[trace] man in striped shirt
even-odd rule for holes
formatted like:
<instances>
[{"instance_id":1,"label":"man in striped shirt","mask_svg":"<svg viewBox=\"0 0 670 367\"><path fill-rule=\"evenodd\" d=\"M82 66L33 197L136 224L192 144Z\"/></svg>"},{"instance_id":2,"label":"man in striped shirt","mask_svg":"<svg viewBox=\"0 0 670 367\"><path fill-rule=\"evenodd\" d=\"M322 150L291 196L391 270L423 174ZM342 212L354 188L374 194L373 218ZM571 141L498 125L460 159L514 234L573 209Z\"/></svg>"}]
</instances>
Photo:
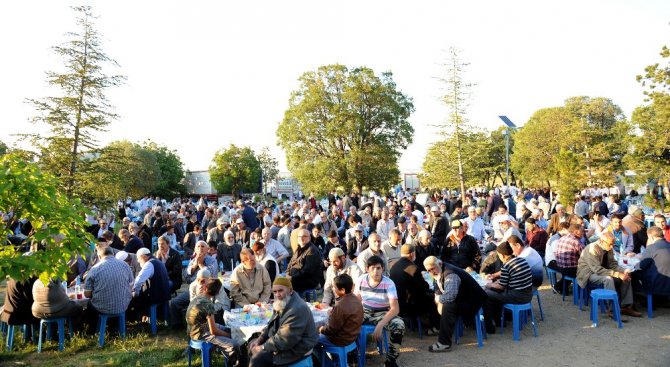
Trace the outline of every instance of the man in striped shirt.
<instances>
[{"instance_id":1,"label":"man in striped shirt","mask_svg":"<svg viewBox=\"0 0 670 367\"><path fill-rule=\"evenodd\" d=\"M487 284L486 291L488 299L484 306L484 313L486 329L488 333L495 334L494 320L500 320L501 313L503 304L522 304L529 303L532 298L532 273L527 261L523 258L514 256L512 246L507 242L502 242L497 248L497 255L503 264L500 273L500 278L495 282Z\"/></svg>"},{"instance_id":2,"label":"man in striped shirt","mask_svg":"<svg viewBox=\"0 0 670 367\"><path fill-rule=\"evenodd\" d=\"M377 256L372 256L367 261L367 273L360 276L356 281L354 294L360 298L363 305L364 311L364 315L363 324L369 324L376 325L373 336L376 341L382 340L382 329L386 328L389 334L389 349L385 363L385 367L394 367L398 366L396 360L399 355L399 347L402 342L405 330L405 326L403 321L398 315L400 310L399 306L397 293L395 285L391 279L383 275L384 271L384 260Z\"/></svg>"}]
</instances>

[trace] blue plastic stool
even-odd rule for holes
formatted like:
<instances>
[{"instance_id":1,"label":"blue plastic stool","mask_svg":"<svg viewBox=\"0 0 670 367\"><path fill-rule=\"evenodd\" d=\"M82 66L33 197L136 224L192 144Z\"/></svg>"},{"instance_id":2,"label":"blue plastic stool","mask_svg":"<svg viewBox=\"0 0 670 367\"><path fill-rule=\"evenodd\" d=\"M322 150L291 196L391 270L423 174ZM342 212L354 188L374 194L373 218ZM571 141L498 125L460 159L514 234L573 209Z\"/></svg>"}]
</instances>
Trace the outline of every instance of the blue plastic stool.
<instances>
[{"instance_id":1,"label":"blue plastic stool","mask_svg":"<svg viewBox=\"0 0 670 367\"><path fill-rule=\"evenodd\" d=\"M539 309L541 322L542 321L544 321L543 309L542 308L540 296L539 291L538 289L533 289L533 295L536 296L537 301Z\"/></svg>"},{"instance_id":2,"label":"blue plastic stool","mask_svg":"<svg viewBox=\"0 0 670 367\"><path fill-rule=\"evenodd\" d=\"M537 328L531 303L524 304L504 304L503 307L501 321L501 334L504 334L505 309L512 311L513 321L513 340L518 343L519 339L521 326L521 321L522 315L525 316L525 312L530 312L531 320L534 332L534 336L538 337Z\"/></svg>"},{"instance_id":3,"label":"blue plastic stool","mask_svg":"<svg viewBox=\"0 0 670 367\"><path fill-rule=\"evenodd\" d=\"M42 347L42 340L45 323L47 327L46 334L47 332L47 339L51 334L51 323L57 323L58 330L59 344L59 351L64 351L65 324L66 318L58 318L56 319L40 319L40 325L38 343L38 353L41 353ZM69 318L68 319L69 332L72 332L72 324Z\"/></svg>"},{"instance_id":4,"label":"blue plastic stool","mask_svg":"<svg viewBox=\"0 0 670 367\"><path fill-rule=\"evenodd\" d=\"M367 338L367 334L373 334L375 329L375 325L362 325L360 334L357 341L359 353L358 352L359 362L359 367L365 367L365 357ZM387 333L385 327L382 331L382 341L377 342L377 348L380 355L388 352L388 346Z\"/></svg>"},{"instance_id":5,"label":"blue plastic stool","mask_svg":"<svg viewBox=\"0 0 670 367\"><path fill-rule=\"evenodd\" d=\"M289 365L286 366L288 367L313 367L313 364L311 355L306 357L301 360Z\"/></svg>"},{"instance_id":6,"label":"blue plastic stool","mask_svg":"<svg viewBox=\"0 0 670 367\"><path fill-rule=\"evenodd\" d=\"M332 365L332 360L327 359L326 353L330 353L332 355L337 357L338 367L347 367L347 354L353 350L357 349L357 344L358 343L354 342L349 345L344 347L336 347L332 346L323 348L321 358L323 366Z\"/></svg>"},{"instance_id":7,"label":"blue plastic stool","mask_svg":"<svg viewBox=\"0 0 670 367\"><path fill-rule=\"evenodd\" d=\"M563 302L565 301L566 287L566 280L568 280L572 281L573 291L573 303L574 305L578 305L578 300L580 293L579 291L580 289L575 277L563 276L562 275L563 285L563 293L562 291Z\"/></svg>"},{"instance_id":8,"label":"blue plastic stool","mask_svg":"<svg viewBox=\"0 0 670 367\"><path fill-rule=\"evenodd\" d=\"M155 304L150 306L149 311L150 309L150 324L152 336L157 334L157 306L159 306L159 304ZM169 318L168 314L169 310L169 306L167 301L166 303L160 304L163 308L163 316L165 320L166 324L168 322Z\"/></svg>"},{"instance_id":9,"label":"blue plastic stool","mask_svg":"<svg viewBox=\"0 0 670 367\"><path fill-rule=\"evenodd\" d=\"M649 293L647 295L647 311L648 317L650 320L653 316L653 310L652 306L653 294Z\"/></svg>"},{"instance_id":10,"label":"blue plastic stool","mask_svg":"<svg viewBox=\"0 0 670 367\"><path fill-rule=\"evenodd\" d=\"M307 302L313 302L317 300L317 294L316 289L309 289L301 292L300 293L301 298L302 298Z\"/></svg>"},{"instance_id":11,"label":"blue plastic stool","mask_svg":"<svg viewBox=\"0 0 670 367\"><path fill-rule=\"evenodd\" d=\"M597 289L601 289L604 287L601 285L596 286L594 285L588 284L586 288L580 288L581 290L579 302L580 311L584 310L583 309L583 305L588 306L589 306L589 300L591 291Z\"/></svg>"},{"instance_id":12,"label":"blue plastic stool","mask_svg":"<svg viewBox=\"0 0 670 367\"><path fill-rule=\"evenodd\" d=\"M190 339L188 346L188 366L191 367L192 355L191 349L200 350L201 352L201 363L202 367L210 367L211 363L210 357L211 349L214 348L214 345L208 342L197 340ZM228 364L227 358L224 355L224 367L226 367Z\"/></svg>"},{"instance_id":13,"label":"blue plastic stool","mask_svg":"<svg viewBox=\"0 0 670 367\"><path fill-rule=\"evenodd\" d=\"M591 292L591 319L594 323L594 327L598 327L598 307L600 304L600 302L611 301L613 304L613 309L614 315L618 324L618 329L623 327L621 319L621 316L617 293L615 291L603 289L596 289Z\"/></svg>"},{"instance_id":14,"label":"blue plastic stool","mask_svg":"<svg viewBox=\"0 0 670 367\"><path fill-rule=\"evenodd\" d=\"M416 321L417 325L419 339L423 339L423 334L421 318L420 317L416 317ZM409 317L405 320L403 317L403 320L409 325L410 329L414 330L414 323L413 318Z\"/></svg>"},{"instance_id":15,"label":"blue plastic stool","mask_svg":"<svg viewBox=\"0 0 670 367\"><path fill-rule=\"evenodd\" d=\"M475 326L477 337L478 345L479 349L483 347L483 339L487 339L486 329L482 323L483 313L481 307L475 316ZM463 336L464 325L461 316L457 320L455 329L454 334L455 344L459 344L459 338Z\"/></svg>"},{"instance_id":16,"label":"blue plastic stool","mask_svg":"<svg viewBox=\"0 0 670 367\"><path fill-rule=\"evenodd\" d=\"M99 323L99 346L101 349L104 345L105 330L107 321L110 318L119 318L119 333L122 339L125 339L126 334L125 315L125 311L117 314L100 314L98 319Z\"/></svg>"},{"instance_id":17,"label":"blue plastic stool","mask_svg":"<svg viewBox=\"0 0 670 367\"><path fill-rule=\"evenodd\" d=\"M557 293L554 287L555 287L557 281L556 272L556 271L547 267L548 268L545 268L547 275L547 277L550 283L552 289L552 293Z\"/></svg>"},{"instance_id":18,"label":"blue plastic stool","mask_svg":"<svg viewBox=\"0 0 670 367\"><path fill-rule=\"evenodd\" d=\"M7 334L6 345L9 352L11 352L13 348L14 336L15 326L22 326L24 342L28 341L28 325L24 324L25 325L11 325L7 324ZM34 326L30 324L31 336L31 340L34 336Z\"/></svg>"}]
</instances>

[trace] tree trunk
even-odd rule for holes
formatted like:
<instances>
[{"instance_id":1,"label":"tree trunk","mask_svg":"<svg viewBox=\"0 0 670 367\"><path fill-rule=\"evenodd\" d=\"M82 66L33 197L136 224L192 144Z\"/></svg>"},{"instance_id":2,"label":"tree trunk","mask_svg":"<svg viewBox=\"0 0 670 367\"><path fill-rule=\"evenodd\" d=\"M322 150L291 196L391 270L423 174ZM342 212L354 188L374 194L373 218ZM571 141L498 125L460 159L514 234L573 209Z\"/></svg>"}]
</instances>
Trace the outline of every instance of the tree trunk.
<instances>
[{"instance_id":1,"label":"tree trunk","mask_svg":"<svg viewBox=\"0 0 670 367\"><path fill-rule=\"evenodd\" d=\"M84 46L82 68L78 97L77 114L76 118L72 154L70 165L69 176L66 191L68 197L71 197L75 181L74 177L77 169L78 155L78 150L80 135L80 131L82 116L84 92L84 88L86 76L87 64L88 40L89 36L87 30L84 34Z\"/></svg>"}]
</instances>

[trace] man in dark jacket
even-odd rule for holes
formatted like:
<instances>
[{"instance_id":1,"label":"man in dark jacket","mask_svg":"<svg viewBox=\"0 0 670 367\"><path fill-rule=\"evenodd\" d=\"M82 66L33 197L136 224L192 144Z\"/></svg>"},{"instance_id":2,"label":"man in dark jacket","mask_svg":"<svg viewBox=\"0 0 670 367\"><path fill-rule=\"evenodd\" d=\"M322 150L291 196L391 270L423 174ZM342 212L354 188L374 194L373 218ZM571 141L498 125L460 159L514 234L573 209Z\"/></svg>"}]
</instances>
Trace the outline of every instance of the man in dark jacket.
<instances>
[{"instance_id":1,"label":"man in dark jacket","mask_svg":"<svg viewBox=\"0 0 670 367\"><path fill-rule=\"evenodd\" d=\"M166 268L170 285L170 293L175 292L182 286L182 262L181 255L175 250L170 247L168 238L162 236L158 238L158 249L155 254L155 258L163 263Z\"/></svg>"},{"instance_id":2,"label":"man in dark jacket","mask_svg":"<svg viewBox=\"0 0 670 367\"><path fill-rule=\"evenodd\" d=\"M399 315L402 317L416 318L418 316L428 315L430 319L430 324L437 329L439 319L431 295L428 283L424 279L419 267L415 264L416 254L414 245L408 244L401 245L401 258L397 260L390 270L390 277L396 286L400 311Z\"/></svg>"},{"instance_id":3,"label":"man in dark jacket","mask_svg":"<svg viewBox=\"0 0 670 367\"><path fill-rule=\"evenodd\" d=\"M308 306L293 289L291 280L280 276L275 279L273 286L274 301L273 303L274 313L268 324L261 333L259 337L248 346L252 356L249 366L254 367L281 366L289 365L307 358L311 358L312 349L318 341L318 335L312 314Z\"/></svg>"},{"instance_id":4,"label":"man in dark jacket","mask_svg":"<svg viewBox=\"0 0 670 367\"><path fill-rule=\"evenodd\" d=\"M122 229L119 233L122 241L124 242L125 246L123 250L127 252L127 253L131 253L135 254L141 248L145 248L143 242L139 238L135 236L130 234L129 230Z\"/></svg>"},{"instance_id":5,"label":"man in dark jacket","mask_svg":"<svg viewBox=\"0 0 670 367\"><path fill-rule=\"evenodd\" d=\"M256 217L256 211L251 207L246 205L242 200L238 200L236 204L239 208L238 213L243 220L246 228L250 233L254 231L259 225L258 219Z\"/></svg>"},{"instance_id":6,"label":"man in dark jacket","mask_svg":"<svg viewBox=\"0 0 670 367\"><path fill-rule=\"evenodd\" d=\"M419 234L417 239L412 243L416 250L416 256L415 263L421 272L425 270L423 262L427 257L432 256L439 256L437 249L431 244L431 233L426 230L422 230Z\"/></svg>"},{"instance_id":7,"label":"man in dark jacket","mask_svg":"<svg viewBox=\"0 0 670 367\"><path fill-rule=\"evenodd\" d=\"M445 243L446 237L450 230L449 221L449 217L447 213L441 213L440 208L436 205L431 207L431 212L434 218L431 218L430 229L432 236L431 242L435 247L438 251L442 249Z\"/></svg>"},{"instance_id":8,"label":"man in dark jacket","mask_svg":"<svg viewBox=\"0 0 670 367\"><path fill-rule=\"evenodd\" d=\"M290 279L295 291L300 292L311 289L315 289L319 283L321 276L321 256L319 250L311 242L311 235L307 229L299 229L297 240L299 245L293 255L288 265L287 271L287 275Z\"/></svg>"},{"instance_id":9,"label":"man in dark jacket","mask_svg":"<svg viewBox=\"0 0 670 367\"><path fill-rule=\"evenodd\" d=\"M452 229L447 238L447 242L442 252L442 260L467 271L473 271L478 272L481 262L481 255L479 246L474 238L466 233L466 229L462 224L460 220L454 220L451 225Z\"/></svg>"},{"instance_id":10,"label":"man in dark jacket","mask_svg":"<svg viewBox=\"0 0 670 367\"><path fill-rule=\"evenodd\" d=\"M441 316L438 342L429 347L429 352L445 352L451 350L452 342L452 337L457 319L461 317L465 320L472 320L487 299L487 295L474 278L461 269L449 264L444 264L435 257L431 256L424 260L424 265L434 281L435 294L434 299L435 303Z\"/></svg>"}]
</instances>

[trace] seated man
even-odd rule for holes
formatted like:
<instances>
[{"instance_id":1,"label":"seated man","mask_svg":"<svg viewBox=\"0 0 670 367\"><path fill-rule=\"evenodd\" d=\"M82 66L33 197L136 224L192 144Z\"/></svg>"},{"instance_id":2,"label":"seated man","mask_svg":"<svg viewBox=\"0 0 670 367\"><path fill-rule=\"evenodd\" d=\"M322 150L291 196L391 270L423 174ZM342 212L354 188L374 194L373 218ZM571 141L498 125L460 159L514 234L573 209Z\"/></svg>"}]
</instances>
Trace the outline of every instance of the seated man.
<instances>
[{"instance_id":1,"label":"seated man","mask_svg":"<svg viewBox=\"0 0 670 367\"><path fill-rule=\"evenodd\" d=\"M493 321L499 322L503 304L522 304L529 303L532 298L532 275L530 267L525 259L514 256L511 246L508 242L502 242L497 248L496 252L502 263L500 278L495 282L487 284L486 291L488 297L484 307L484 312L486 331L491 334L495 334L495 327Z\"/></svg>"},{"instance_id":2,"label":"seated man","mask_svg":"<svg viewBox=\"0 0 670 367\"><path fill-rule=\"evenodd\" d=\"M161 262L165 265L168 275L170 288L169 292L172 293L177 291L182 286L182 269L181 254L174 249L170 247L168 239L163 236L158 238L158 249L155 254L155 259Z\"/></svg>"},{"instance_id":3,"label":"seated man","mask_svg":"<svg viewBox=\"0 0 670 367\"><path fill-rule=\"evenodd\" d=\"M232 299L238 308L248 304L259 302L265 303L269 302L271 290L271 284L269 275L265 267L257 263L253 252L247 248L243 248L240 256L243 262L233 270L230 281L231 288L230 293Z\"/></svg>"},{"instance_id":4,"label":"seated man","mask_svg":"<svg viewBox=\"0 0 670 367\"><path fill-rule=\"evenodd\" d=\"M272 238L272 229L268 227L262 229L262 240L265 246L265 250L268 254L274 258L277 264L279 264L289 257L289 254L285 247L277 240ZM274 277L271 278L274 279Z\"/></svg>"},{"instance_id":5,"label":"seated man","mask_svg":"<svg viewBox=\"0 0 670 367\"><path fill-rule=\"evenodd\" d=\"M641 256L639 277L642 282L642 290L648 293L655 295L670 296L670 243L663 239L664 231L658 225L647 229L648 242L647 249Z\"/></svg>"},{"instance_id":6,"label":"seated man","mask_svg":"<svg viewBox=\"0 0 670 367\"><path fill-rule=\"evenodd\" d=\"M389 335L389 348L385 365L387 367L394 367L398 366L396 361L399 356L400 349L405 330L405 325L402 319L398 316L400 309L395 285L391 279L383 275L384 271L384 261L380 258L376 256L372 256L368 261L367 266L367 273L360 276L356 281L354 294L358 296L363 305L364 311L363 324L369 324L376 325L373 335L374 341L381 341L382 335L382 329L386 328Z\"/></svg>"},{"instance_id":7,"label":"seated man","mask_svg":"<svg viewBox=\"0 0 670 367\"><path fill-rule=\"evenodd\" d=\"M667 224L666 219L662 214L656 214L654 217L654 226L658 227L659 228L663 231L663 236L665 240L665 241L670 242L670 225Z\"/></svg>"},{"instance_id":8,"label":"seated man","mask_svg":"<svg viewBox=\"0 0 670 367\"><path fill-rule=\"evenodd\" d=\"M221 291L222 285L218 279L207 279L202 286L202 293L190 302L186 313L187 333L192 340L202 340L214 344L228 359L230 364L234 366L235 358L239 358L240 367L246 365L247 354L245 348L240 348L240 344L231 338L230 330L216 323L214 315L216 313L212 300L218 293L226 293Z\"/></svg>"},{"instance_id":9,"label":"seated man","mask_svg":"<svg viewBox=\"0 0 670 367\"><path fill-rule=\"evenodd\" d=\"M486 294L473 277L461 269L448 263L443 263L433 255L424 260L425 267L435 283L435 290L434 301L437 306L437 311L441 315L438 342L429 347L429 352L443 352L451 350L452 342L452 337L457 319L461 317L465 320L472 320L487 298Z\"/></svg>"},{"instance_id":10,"label":"seated man","mask_svg":"<svg viewBox=\"0 0 670 367\"><path fill-rule=\"evenodd\" d=\"M585 248L579 259L577 274L577 280L580 287L585 288L589 285L598 286L602 285L605 289L617 291L621 305L621 314L640 318L641 314L633 309L633 294L631 284L630 270L620 267L614 257L613 247L615 242L614 236L608 232L603 232L598 241L591 244Z\"/></svg>"},{"instance_id":11,"label":"seated man","mask_svg":"<svg viewBox=\"0 0 670 367\"><path fill-rule=\"evenodd\" d=\"M92 334L97 323L99 314L117 314L126 311L132 298L131 289L134 281L131 269L124 262L117 259L113 256L113 249L110 247L98 248L99 263L90 270L86 279L84 288L86 297L90 299L85 311L83 320L88 327L87 331Z\"/></svg>"},{"instance_id":12,"label":"seated man","mask_svg":"<svg viewBox=\"0 0 670 367\"><path fill-rule=\"evenodd\" d=\"M229 230L224 232L223 239L224 239L223 243L219 244L217 247L218 257L218 261L222 263L224 271L231 271L235 268L236 264L240 262L240 254L242 247L241 245L235 242L235 236L232 231Z\"/></svg>"},{"instance_id":13,"label":"seated man","mask_svg":"<svg viewBox=\"0 0 670 367\"><path fill-rule=\"evenodd\" d=\"M415 262L418 267L420 271L425 271L424 267L423 262L427 257L432 256L439 256L438 250L431 242L431 238L432 236L430 232L426 230L422 230L418 236L412 244L414 245L416 252L416 257Z\"/></svg>"},{"instance_id":14,"label":"seated man","mask_svg":"<svg viewBox=\"0 0 670 367\"><path fill-rule=\"evenodd\" d=\"M432 293L429 288L428 284L424 279L422 274L415 262L416 255L414 245L408 244L403 244L401 250L401 257L390 270L390 277L395 285L400 309L399 314L402 317L414 318L424 316L428 316L431 329L429 332L436 333L439 322L439 317L435 306L432 300Z\"/></svg>"},{"instance_id":15,"label":"seated man","mask_svg":"<svg viewBox=\"0 0 670 367\"><path fill-rule=\"evenodd\" d=\"M333 346L342 347L347 346L356 341L360 333L364 314L362 305L359 299L352 293L354 284L352 278L346 274L342 274L335 277L332 284L332 290L337 298L335 305L330 314L327 325L320 328L319 343L325 347L329 347Z\"/></svg>"},{"instance_id":16,"label":"seated man","mask_svg":"<svg viewBox=\"0 0 670 367\"><path fill-rule=\"evenodd\" d=\"M204 241L198 241L195 246L195 250L193 256L189 262L188 266L184 270L185 274L184 276L187 283L191 283L195 278L198 271L206 267L215 278L218 273L218 267L215 259L208 255L208 244Z\"/></svg>"},{"instance_id":17,"label":"seated man","mask_svg":"<svg viewBox=\"0 0 670 367\"><path fill-rule=\"evenodd\" d=\"M546 246L549 237L546 231L536 224L536 220L531 217L526 220L526 237L529 247L533 248L539 255L543 260L545 256Z\"/></svg>"},{"instance_id":18,"label":"seated man","mask_svg":"<svg viewBox=\"0 0 670 367\"><path fill-rule=\"evenodd\" d=\"M555 265L549 264L549 267L561 273L563 276L576 277L577 271L577 264L581 253L584 248L584 246L581 240L583 233L582 225L576 224L571 224L566 235L563 236L559 239L554 248L554 254L556 261ZM562 285L563 279L560 279L555 286L555 290L560 293L562 292ZM566 284L566 289L568 289L569 284Z\"/></svg>"},{"instance_id":19,"label":"seated man","mask_svg":"<svg viewBox=\"0 0 670 367\"><path fill-rule=\"evenodd\" d=\"M116 253L115 258L124 262L130 267L134 278L138 275L141 269L141 265L137 259L137 254L130 254L124 251L120 251Z\"/></svg>"},{"instance_id":20,"label":"seated man","mask_svg":"<svg viewBox=\"0 0 670 367\"><path fill-rule=\"evenodd\" d=\"M9 325L21 325L26 324L39 325L39 320L35 318L31 312L31 307L34 301L32 290L37 278L31 278L21 282L9 277L7 279L4 305L0 314L0 321L7 323Z\"/></svg>"},{"instance_id":21,"label":"seated man","mask_svg":"<svg viewBox=\"0 0 670 367\"><path fill-rule=\"evenodd\" d=\"M256 262L258 263L266 269L269 275L270 280L271 284L279 273L280 274L278 261L274 257L268 253L266 248L264 242L259 241L252 244L251 249L253 250Z\"/></svg>"},{"instance_id":22,"label":"seated man","mask_svg":"<svg viewBox=\"0 0 670 367\"><path fill-rule=\"evenodd\" d=\"M509 243L513 250L514 256L520 257L526 259L531 269L533 286L538 287L542 285L543 281L544 269L542 257L534 249L527 245L525 245L521 239L514 235L509 238Z\"/></svg>"},{"instance_id":23,"label":"seated man","mask_svg":"<svg viewBox=\"0 0 670 367\"><path fill-rule=\"evenodd\" d=\"M345 274L349 275L353 279L358 279L362 272L358 265L348 258L342 248L334 248L329 251L328 257L330 261L330 265L326 271L326 275L323 292L323 297L322 304L329 306L334 302L334 292L333 283L335 278L340 275Z\"/></svg>"},{"instance_id":24,"label":"seated man","mask_svg":"<svg viewBox=\"0 0 670 367\"><path fill-rule=\"evenodd\" d=\"M611 217L609 226L601 232L601 237L603 233L611 233L615 239L613 250L616 253L631 257L635 256L633 236L629 229L625 228L622 223L623 215L617 214Z\"/></svg>"},{"instance_id":25,"label":"seated man","mask_svg":"<svg viewBox=\"0 0 670 367\"><path fill-rule=\"evenodd\" d=\"M275 279L272 289L274 297L273 307L274 312L271 319L258 338L249 345L252 357L249 366L254 367L281 366L292 364L307 358L311 358L312 349L317 343L319 338L311 311L307 305L293 289L290 279L280 276Z\"/></svg>"},{"instance_id":26,"label":"seated man","mask_svg":"<svg viewBox=\"0 0 670 367\"><path fill-rule=\"evenodd\" d=\"M401 257L400 251L402 243L402 240L400 232L397 228L394 228L389 231L389 236L387 240L382 242L381 249L385 256L388 262L389 268L391 268L396 261Z\"/></svg>"},{"instance_id":27,"label":"seated man","mask_svg":"<svg viewBox=\"0 0 670 367\"><path fill-rule=\"evenodd\" d=\"M380 236L373 232L368 238L369 247L360 253L357 258L357 263L360 269L365 269L367 265L367 260L373 256L377 256L381 258L384 262L384 269L389 269L387 259L383 252L381 250L381 240Z\"/></svg>"},{"instance_id":28,"label":"seated man","mask_svg":"<svg viewBox=\"0 0 670 367\"><path fill-rule=\"evenodd\" d=\"M32 293L34 301L31 308L33 316L40 319L73 318L75 325L79 324L79 320L83 310L82 306L68 297L66 290L59 281L55 280L49 281L46 286L40 279L36 279L32 289Z\"/></svg>"},{"instance_id":29,"label":"seated man","mask_svg":"<svg viewBox=\"0 0 670 367\"><path fill-rule=\"evenodd\" d=\"M287 275L291 281L293 289L298 293L311 289L315 289L320 282L322 275L322 267L321 255L318 249L311 242L311 236L309 230L305 229L299 229L297 235L298 246L294 252L287 269Z\"/></svg>"},{"instance_id":30,"label":"seated man","mask_svg":"<svg viewBox=\"0 0 670 367\"><path fill-rule=\"evenodd\" d=\"M513 235L515 235L520 238L522 237L522 236L518 229L512 225L515 223L508 219L503 219L499 221L499 226L502 231L503 234L501 239L500 239L498 243L504 242L508 241L509 237Z\"/></svg>"},{"instance_id":31,"label":"seated man","mask_svg":"<svg viewBox=\"0 0 670 367\"><path fill-rule=\"evenodd\" d=\"M133 297L129 309L144 315L148 314L148 308L152 305L159 305L169 301L170 297L169 279L165 265L160 261L152 257L149 249L142 247L137 252L137 258L142 268L136 277L133 286Z\"/></svg>"},{"instance_id":32,"label":"seated man","mask_svg":"<svg viewBox=\"0 0 670 367\"><path fill-rule=\"evenodd\" d=\"M177 329L183 325L184 318L187 307L193 299L202 294L203 286L208 279L212 278L209 270L205 268L198 271L195 281L189 284L188 291L179 294L171 300L169 305L170 309L171 324L172 328ZM230 311L231 307L230 301L225 291L222 288L214 297L214 313L216 322L222 322L224 311Z\"/></svg>"},{"instance_id":33,"label":"seated man","mask_svg":"<svg viewBox=\"0 0 670 367\"><path fill-rule=\"evenodd\" d=\"M448 234L445 245L442 252L442 260L456 266L469 272L473 271L477 272L479 270L481 261L481 255L479 247L475 238L465 233L466 229L462 224L460 220L454 220L451 224L452 231Z\"/></svg>"}]
</instances>

